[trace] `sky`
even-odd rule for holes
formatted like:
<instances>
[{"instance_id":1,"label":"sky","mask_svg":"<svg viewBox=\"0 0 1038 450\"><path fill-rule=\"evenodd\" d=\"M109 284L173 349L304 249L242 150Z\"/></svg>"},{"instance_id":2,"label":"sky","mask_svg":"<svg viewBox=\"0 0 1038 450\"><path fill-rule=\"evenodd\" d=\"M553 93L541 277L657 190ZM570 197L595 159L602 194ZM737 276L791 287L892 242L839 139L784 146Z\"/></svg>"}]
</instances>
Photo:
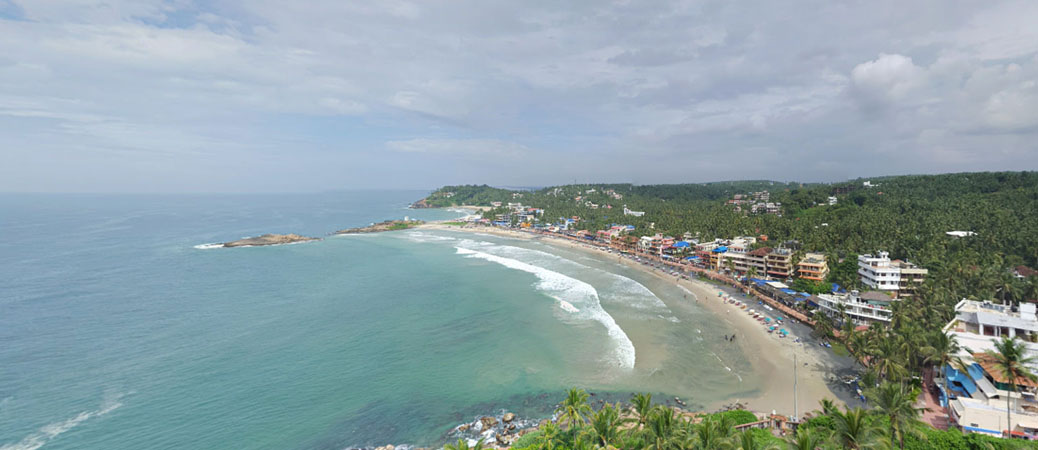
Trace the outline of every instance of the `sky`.
<instances>
[{"instance_id":1,"label":"sky","mask_svg":"<svg viewBox=\"0 0 1038 450\"><path fill-rule=\"evenodd\" d=\"M1038 2L1034 1L630 1L503 1L45 0L0 0L0 192L294 192L378 188L430 189L447 184L538 186L579 182L681 183L744 179L827 181L896 174L1038 169Z\"/></svg>"}]
</instances>

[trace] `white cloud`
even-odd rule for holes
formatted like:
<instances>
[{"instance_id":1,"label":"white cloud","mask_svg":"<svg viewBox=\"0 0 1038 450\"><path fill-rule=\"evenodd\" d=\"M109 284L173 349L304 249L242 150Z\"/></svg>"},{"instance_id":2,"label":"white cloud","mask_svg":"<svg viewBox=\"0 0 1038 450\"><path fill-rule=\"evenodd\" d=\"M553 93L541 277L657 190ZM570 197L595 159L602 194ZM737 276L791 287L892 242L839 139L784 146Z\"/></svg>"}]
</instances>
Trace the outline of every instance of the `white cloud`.
<instances>
[{"instance_id":1,"label":"white cloud","mask_svg":"<svg viewBox=\"0 0 1038 450\"><path fill-rule=\"evenodd\" d=\"M512 159L527 156L533 151L529 148L518 143L493 139L445 139L418 138L406 140L388 141L385 146L392 150L405 153L458 157L468 159L496 160L502 158Z\"/></svg>"}]
</instances>

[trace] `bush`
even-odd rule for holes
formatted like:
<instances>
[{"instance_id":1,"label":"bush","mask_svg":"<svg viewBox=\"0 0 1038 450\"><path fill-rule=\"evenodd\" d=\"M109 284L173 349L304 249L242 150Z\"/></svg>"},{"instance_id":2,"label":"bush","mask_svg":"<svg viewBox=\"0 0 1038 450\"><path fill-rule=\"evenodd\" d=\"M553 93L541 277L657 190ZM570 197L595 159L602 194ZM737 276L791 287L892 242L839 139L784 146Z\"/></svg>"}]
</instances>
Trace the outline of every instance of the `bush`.
<instances>
[{"instance_id":1,"label":"bush","mask_svg":"<svg viewBox=\"0 0 1038 450\"><path fill-rule=\"evenodd\" d=\"M737 426L738 425L756 422L759 420L754 413L744 410L734 410L730 411L727 411L710 414L706 416L707 419L720 420L726 417L731 418Z\"/></svg>"},{"instance_id":2,"label":"bush","mask_svg":"<svg viewBox=\"0 0 1038 450\"><path fill-rule=\"evenodd\" d=\"M541 432L537 430L526 434L520 437L513 443L512 447L516 449L521 449L526 447L530 447L536 444L536 439L540 436Z\"/></svg>"}]
</instances>

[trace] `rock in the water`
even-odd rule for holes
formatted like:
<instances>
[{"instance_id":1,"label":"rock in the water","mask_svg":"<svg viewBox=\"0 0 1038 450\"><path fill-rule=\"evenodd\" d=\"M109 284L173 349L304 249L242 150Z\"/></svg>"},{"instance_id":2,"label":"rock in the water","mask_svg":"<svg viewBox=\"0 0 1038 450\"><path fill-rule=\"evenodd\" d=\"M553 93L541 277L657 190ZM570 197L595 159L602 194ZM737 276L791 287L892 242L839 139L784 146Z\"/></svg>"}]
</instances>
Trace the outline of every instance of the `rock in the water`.
<instances>
[{"instance_id":1,"label":"rock in the water","mask_svg":"<svg viewBox=\"0 0 1038 450\"><path fill-rule=\"evenodd\" d=\"M458 431L463 432L468 430L470 426L470 425L466 423L466 424L459 425L457 428Z\"/></svg>"},{"instance_id":2,"label":"rock in the water","mask_svg":"<svg viewBox=\"0 0 1038 450\"><path fill-rule=\"evenodd\" d=\"M501 445L506 445L509 443L507 438L506 436L501 434L497 434L495 437L496 442Z\"/></svg>"},{"instance_id":3,"label":"rock in the water","mask_svg":"<svg viewBox=\"0 0 1038 450\"><path fill-rule=\"evenodd\" d=\"M503 422L508 423L512 422L515 418L515 414L510 412L503 414L502 420Z\"/></svg>"},{"instance_id":4,"label":"rock in the water","mask_svg":"<svg viewBox=\"0 0 1038 450\"><path fill-rule=\"evenodd\" d=\"M496 425L498 420L493 417L485 416L480 419L480 421L482 424L484 429L488 429Z\"/></svg>"},{"instance_id":5,"label":"rock in the water","mask_svg":"<svg viewBox=\"0 0 1038 450\"><path fill-rule=\"evenodd\" d=\"M258 246L277 245L318 240L320 239L309 237L294 234L281 235L275 234L265 234L257 237L246 238L234 241L223 243L223 247L232 248L230 247Z\"/></svg>"}]
</instances>

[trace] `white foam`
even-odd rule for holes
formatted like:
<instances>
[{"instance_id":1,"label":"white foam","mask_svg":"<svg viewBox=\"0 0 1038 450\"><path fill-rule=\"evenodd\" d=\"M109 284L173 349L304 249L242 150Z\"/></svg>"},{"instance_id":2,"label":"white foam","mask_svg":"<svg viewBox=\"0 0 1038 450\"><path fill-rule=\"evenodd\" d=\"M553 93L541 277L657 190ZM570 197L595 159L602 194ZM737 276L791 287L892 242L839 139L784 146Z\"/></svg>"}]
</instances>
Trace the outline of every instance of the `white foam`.
<instances>
[{"instance_id":1,"label":"white foam","mask_svg":"<svg viewBox=\"0 0 1038 450\"><path fill-rule=\"evenodd\" d=\"M568 302L564 300L556 298L560 302L560 307L564 310L574 313L579 312L579 309L578 309Z\"/></svg>"},{"instance_id":2,"label":"white foam","mask_svg":"<svg viewBox=\"0 0 1038 450\"><path fill-rule=\"evenodd\" d=\"M193 246L193 248L203 250L219 248L223 248L223 243L208 243L204 244L201 244Z\"/></svg>"},{"instance_id":3,"label":"white foam","mask_svg":"<svg viewBox=\"0 0 1038 450\"><path fill-rule=\"evenodd\" d=\"M655 311L670 315L672 312L663 301L649 289L637 281L622 275L584 265L552 253L537 250L465 239L461 241L461 246L472 249L475 245L486 249L488 253L496 254L504 257L522 258L528 260L532 257L544 258L549 261L571 265L580 270L590 270L607 275L615 281L606 292L610 294L603 299L609 302L621 303L627 306L643 310Z\"/></svg>"},{"instance_id":4,"label":"white foam","mask_svg":"<svg viewBox=\"0 0 1038 450\"><path fill-rule=\"evenodd\" d=\"M0 450L35 450L40 448L56 437L74 428L84 422L92 418L103 416L122 406L122 403L117 400L122 396L118 396L110 400L105 401L98 410L88 411L84 411L71 418L61 421L48 424L41 427L35 432L27 436L17 443L7 444L0 446Z\"/></svg>"},{"instance_id":5,"label":"white foam","mask_svg":"<svg viewBox=\"0 0 1038 450\"><path fill-rule=\"evenodd\" d=\"M416 242L444 242L455 241L458 239L417 231L404 233L404 235L407 239Z\"/></svg>"},{"instance_id":6,"label":"white foam","mask_svg":"<svg viewBox=\"0 0 1038 450\"><path fill-rule=\"evenodd\" d=\"M509 268L534 274L539 280L536 286L560 302L560 306L565 309L561 302L565 301L569 306L577 311L569 311L584 318L596 321L605 326L607 333L614 342L616 363L623 368L633 368L635 363L635 348L629 338L610 315L601 306L597 292L594 287L587 283L554 271L520 261L462 247L456 247L458 253L467 257L481 259L499 264ZM576 309L578 304L582 309Z\"/></svg>"}]
</instances>

